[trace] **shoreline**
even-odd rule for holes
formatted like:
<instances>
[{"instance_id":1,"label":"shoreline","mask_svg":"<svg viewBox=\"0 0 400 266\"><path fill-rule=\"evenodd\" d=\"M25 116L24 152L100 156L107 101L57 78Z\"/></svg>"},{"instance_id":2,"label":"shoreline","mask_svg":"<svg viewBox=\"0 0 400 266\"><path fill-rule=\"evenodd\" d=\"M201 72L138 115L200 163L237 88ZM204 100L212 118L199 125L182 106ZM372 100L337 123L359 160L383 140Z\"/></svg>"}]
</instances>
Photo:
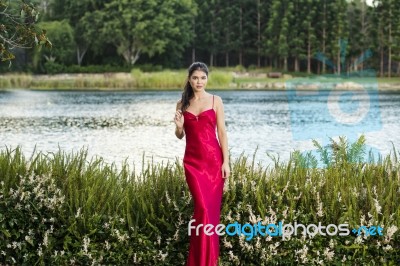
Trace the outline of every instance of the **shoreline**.
<instances>
[{"instance_id":1,"label":"shoreline","mask_svg":"<svg viewBox=\"0 0 400 266\"><path fill-rule=\"evenodd\" d=\"M17 74L6 74L0 76L0 90L15 90L22 89L38 91L113 91L180 91L183 87L182 82L175 81L163 84L159 81L153 81L154 78L152 73L143 73L148 76L149 82L144 86L138 86L138 80L130 73L99 73L97 74L67 74L45 75ZM342 90L360 89L366 84L365 88L370 88L382 92L393 92L400 91L400 78L396 77L391 79L385 78L364 78L352 77L347 80L343 78L332 76L332 79L325 76L297 77L286 75L282 78L267 78L265 73L243 73L225 72L232 77L230 82L223 82L216 85L210 83L208 87L211 90L261 91L286 91L287 83L291 81L300 83L294 88L297 90L311 91L322 90L330 90L336 87L337 89ZM152 87L152 80L154 84ZM329 84L328 88L325 87Z\"/></svg>"}]
</instances>

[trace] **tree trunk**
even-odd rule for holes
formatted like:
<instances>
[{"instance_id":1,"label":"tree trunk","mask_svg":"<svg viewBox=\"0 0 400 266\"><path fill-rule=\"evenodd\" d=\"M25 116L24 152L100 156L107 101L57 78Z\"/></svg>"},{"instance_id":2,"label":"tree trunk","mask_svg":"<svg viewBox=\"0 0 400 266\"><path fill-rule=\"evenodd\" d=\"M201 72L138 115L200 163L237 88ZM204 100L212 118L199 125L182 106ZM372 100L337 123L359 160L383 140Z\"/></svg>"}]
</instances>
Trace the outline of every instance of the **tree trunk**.
<instances>
[{"instance_id":1,"label":"tree trunk","mask_svg":"<svg viewBox=\"0 0 400 266\"><path fill-rule=\"evenodd\" d=\"M258 0L257 3L257 22L258 36L257 41L258 39L257 46L257 65L260 69L261 65L261 21L260 4L260 0Z\"/></svg>"},{"instance_id":2,"label":"tree trunk","mask_svg":"<svg viewBox=\"0 0 400 266\"><path fill-rule=\"evenodd\" d=\"M380 77L384 77L384 52L383 47L381 47L381 51L379 52L381 52L380 67Z\"/></svg>"},{"instance_id":3,"label":"tree trunk","mask_svg":"<svg viewBox=\"0 0 400 266\"><path fill-rule=\"evenodd\" d=\"M195 62L196 60L196 48L193 47L192 50L192 62Z\"/></svg>"},{"instance_id":4,"label":"tree trunk","mask_svg":"<svg viewBox=\"0 0 400 266\"><path fill-rule=\"evenodd\" d=\"M239 65L244 66L243 61L243 28L243 8L244 7L240 6L240 15L239 32L240 45L239 58Z\"/></svg>"},{"instance_id":5,"label":"tree trunk","mask_svg":"<svg viewBox=\"0 0 400 266\"><path fill-rule=\"evenodd\" d=\"M391 18L391 14L390 16L389 31L389 35L388 52L388 68L387 66L388 72L388 77L391 78L391 73L392 57L392 30L391 23L392 25Z\"/></svg>"},{"instance_id":6,"label":"tree trunk","mask_svg":"<svg viewBox=\"0 0 400 266\"><path fill-rule=\"evenodd\" d=\"M213 65L214 59L214 55L211 51L210 56L210 63L209 64L211 68Z\"/></svg>"},{"instance_id":7,"label":"tree trunk","mask_svg":"<svg viewBox=\"0 0 400 266\"><path fill-rule=\"evenodd\" d=\"M88 48L87 46L83 48L83 50L82 52L79 46L77 46L77 61L79 66L81 66L83 59L83 58L86 53Z\"/></svg>"},{"instance_id":8,"label":"tree trunk","mask_svg":"<svg viewBox=\"0 0 400 266\"><path fill-rule=\"evenodd\" d=\"M362 7L361 14L361 22L362 28L361 26L362 37L364 37L365 32L366 28L365 24L365 7L366 3L365 1L361 1L361 9ZM364 68L363 66L364 66L363 60L360 64L360 68L362 72ZM364 53L364 40L363 38L362 45L362 51L360 52ZM358 67L357 64L355 64L355 68L357 71Z\"/></svg>"},{"instance_id":9,"label":"tree trunk","mask_svg":"<svg viewBox=\"0 0 400 266\"><path fill-rule=\"evenodd\" d=\"M325 74L326 72L326 64L325 60L326 50L326 44L325 40L326 36L326 30L324 27L323 32L323 39L322 46L323 44L322 50L323 56L324 54L322 61L322 73Z\"/></svg>"},{"instance_id":10,"label":"tree trunk","mask_svg":"<svg viewBox=\"0 0 400 266\"><path fill-rule=\"evenodd\" d=\"M338 76L339 75L341 74L341 52L340 37L339 39L339 45L337 55L337 68L336 72Z\"/></svg>"},{"instance_id":11,"label":"tree trunk","mask_svg":"<svg viewBox=\"0 0 400 266\"><path fill-rule=\"evenodd\" d=\"M297 56L295 57L294 66L294 70L295 72L299 72L300 71L299 66L299 60Z\"/></svg>"},{"instance_id":12,"label":"tree trunk","mask_svg":"<svg viewBox=\"0 0 400 266\"><path fill-rule=\"evenodd\" d=\"M225 63L226 67L229 67L229 52L226 52L225 55Z\"/></svg>"},{"instance_id":13,"label":"tree trunk","mask_svg":"<svg viewBox=\"0 0 400 266\"><path fill-rule=\"evenodd\" d=\"M310 74L311 74L311 41L309 37L308 41L307 52L307 73Z\"/></svg>"},{"instance_id":14,"label":"tree trunk","mask_svg":"<svg viewBox=\"0 0 400 266\"><path fill-rule=\"evenodd\" d=\"M288 61L286 56L285 55L283 62L284 60L284 67L283 67L285 72L287 72L288 68Z\"/></svg>"},{"instance_id":15,"label":"tree trunk","mask_svg":"<svg viewBox=\"0 0 400 266\"><path fill-rule=\"evenodd\" d=\"M325 74L326 72L326 64L325 60L326 52L326 28L325 26L323 27L322 40L322 52L324 56L323 58L322 65L322 73ZM326 20L326 1L324 1L324 12L323 21L325 22ZM323 24L325 25L327 24Z\"/></svg>"},{"instance_id":16,"label":"tree trunk","mask_svg":"<svg viewBox=\"0 0 400 266\"><path fill-rule=\"evenodd\" d=\"M397 69L397 74L400 78L400 62L398 62Z\"/></svg>"}]
</instances>

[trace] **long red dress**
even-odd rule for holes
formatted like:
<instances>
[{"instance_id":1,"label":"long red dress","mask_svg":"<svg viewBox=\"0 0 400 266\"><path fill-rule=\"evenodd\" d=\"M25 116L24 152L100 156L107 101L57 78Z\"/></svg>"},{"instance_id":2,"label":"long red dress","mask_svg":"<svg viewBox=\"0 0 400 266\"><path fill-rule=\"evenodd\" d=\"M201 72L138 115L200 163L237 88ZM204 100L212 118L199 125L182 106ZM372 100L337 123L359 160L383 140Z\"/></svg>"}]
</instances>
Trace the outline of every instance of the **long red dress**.
<instances>
[{"instance_id":1,"label":"long red dress","mask_svg":"<svg viewBox=\"0 0 400 266\"><path fill-rule=\"evenodd\" d=\"M184 118L184 127L186 138L186 147L183 160L186 179L194 201L194 213L193 218L195 221L192 226L199 224L211 224L215 226L219 224L220 220L220 210L223 191L224 180L222 176L221 168L223 160L222 150L216 136L216 113L214 109L214 95L212 108L204 111L197 115L197 116L187 111L183 112ZM191 232L189 254L187 262L187 266L213 266L217 265L219 254L219 236L216 234L209 236L205 234L202 227L198 236L193 228Z\"/></svg>"}]
</instances>

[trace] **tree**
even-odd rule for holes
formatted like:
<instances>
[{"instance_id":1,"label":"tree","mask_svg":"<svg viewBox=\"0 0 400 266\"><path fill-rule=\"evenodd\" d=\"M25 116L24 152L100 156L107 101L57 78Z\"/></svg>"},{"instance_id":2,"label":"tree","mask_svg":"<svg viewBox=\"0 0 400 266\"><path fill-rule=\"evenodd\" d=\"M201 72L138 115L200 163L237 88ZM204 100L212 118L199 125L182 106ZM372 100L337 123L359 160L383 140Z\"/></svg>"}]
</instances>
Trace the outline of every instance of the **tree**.
<instances>
[{"instance_id":1,"label":"tree","mask_svg":"<svg viewBox=\"0 0 400 266\"><path fill-rule=\"evenodd\" d=\"M98 29L101 28L102 22L102 17L93 11L104 9L105 5L108 1L97 2L92 0L57 0L51 2L51 11L52 15L49 15L50 20L62 20L66 19L74 28L74 35L77 63L81 65L84 57L90 47L94 48L95 53L100 54L105 41L99 38Z\"/></svg>"},{"instance_id":2,"label":"tree","mask_svg":"<svg viewBox=\"0 0 400 266\"><path fill-rule=\"evenodd\" d=\"M267 25L265 29L265 39L267 40L265 43L265 50L270 59L271 64L275 63L274 67L278 67L277 59L277 55L280 55L278 47L277 43L281 43L285 40L280 37L281 25L282 9L282 2L279 0L272 0L269 19Z\"/></svg>"},{"instance_id":3,"label":"tree","mask_svg":"<svg viewBox=\"0 0 400 266\"><path fill-rule=\"evenodd\" d=\"M48 37L52 40L53 45L51 49L39 49L38 54L40 61L46 60L44 61L55 62L60 63L64 65L72 64L75 46L73 29L65 19L61 21L41 22L38 25L43 28L46 28Z\"/></svg>"},{"instance_id":4,"label":"tree","mask_svg":"<svg viewBox=\"0 0 400 266\"><path fill-rule=\"evenodd\" d=\"M49 47L52 45L46 36L46 32L35 26L39 16L39 14L33 5L21 1L18 5L5 0L0 0L0 61L6 61L14 59L14 55L10 50L17 48L31 48L37 45L45 45Z\"/></svg>"},{"instance_id":5,"label":"tree","mask_svg":"<svg viewBox=\"0 0 400 266\"><path fill-rule=\"evenodd\" d=\"M134 65L142 53L146 53L149 57L164 52L171 42L176 44L175 49L181 49L189 44L192 31L191 19L186 19L194 16L193 2L189 0L184 1L172 0L168 1L156 0L119 0L105 4L105 8L96 12L96 16L100 17L104 23L100 30L104 40L108 40L117 48L117 52L121 55L129 65Z\"/></svg>"},{"instance_id":6,"label":"tree","mask_svg":"<svg viewBox=\"0 0 400 266\"><path fill-rule=\"evenodd\" d=\"M347 0L336 0L329 3L328 6L329 11L328 18L329 23L331 27L328 37L328 50L332 51L331 58L335 58L336 60L335 72L340 75L344 67L345 59L347 52L347 46L348 32L347 9Z\"/></svg>"}]
</instances>

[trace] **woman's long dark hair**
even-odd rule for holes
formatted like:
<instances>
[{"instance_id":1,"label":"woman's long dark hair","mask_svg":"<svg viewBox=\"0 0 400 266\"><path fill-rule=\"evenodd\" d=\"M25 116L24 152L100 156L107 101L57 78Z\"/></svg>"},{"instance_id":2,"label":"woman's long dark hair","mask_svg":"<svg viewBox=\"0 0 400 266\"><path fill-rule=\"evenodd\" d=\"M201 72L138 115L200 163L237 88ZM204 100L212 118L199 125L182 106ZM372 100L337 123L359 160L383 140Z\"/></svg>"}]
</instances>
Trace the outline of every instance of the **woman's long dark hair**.
<instances>
[{"instance_id":1,"label":"woman's long dark hair","mask_svg":"<svg viewBox=\"0 0 400 266\"><path fill-rule=\"evenodd\" d=\"M194 71L199 70L203 72L208 76L208 68L206 64L201 62L194 62L188 69L188 75L186 83L182 94L181 105L181 111L183 112L189 107L190 103L190 99L192 99L194 95L193 89L190 84L189 80Z\"/></svg>"}]
</instances>

